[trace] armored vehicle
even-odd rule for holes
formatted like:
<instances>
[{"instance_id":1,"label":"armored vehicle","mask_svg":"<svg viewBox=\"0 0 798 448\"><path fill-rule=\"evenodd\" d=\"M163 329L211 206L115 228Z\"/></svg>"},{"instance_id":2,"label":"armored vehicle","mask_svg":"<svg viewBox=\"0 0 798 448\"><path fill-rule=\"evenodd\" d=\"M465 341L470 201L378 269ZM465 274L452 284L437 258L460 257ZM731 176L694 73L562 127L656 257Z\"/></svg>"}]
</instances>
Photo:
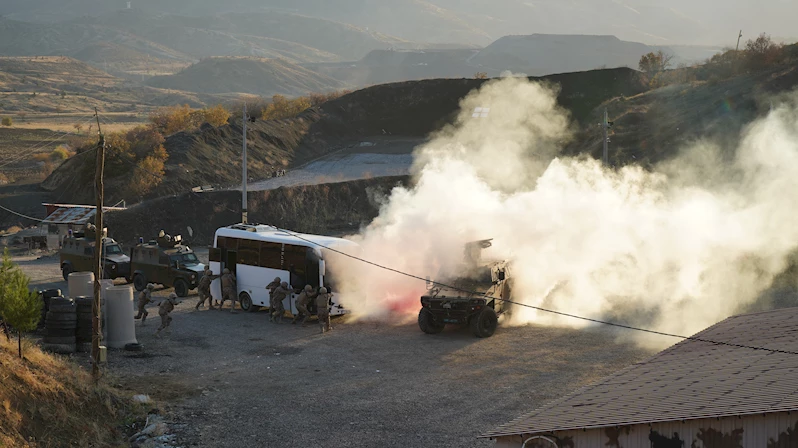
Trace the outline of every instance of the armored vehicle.
<instances>
[{"instance_id":1,"label":"armored vehicle","mask_svg":"<svg viewBox=\"0 0 798 448\"><path fill-rule=\"evenodd\" d=\"M507 277L508 267L506 262L498 261L483 263L480 259L481 250L491 246L491 240L481 240L466 244L466 262L461 276L446 282L452 288L432 285L427 294L421 297L421 309L418 316L418 323L421 330L428 334L436 334L442 332L446 324L468 325L475 336L485 338L493 335L498 325L499 316L509 313L511 304L504 301L510 299L510 281Z\"/></svg>"},{"instance_id":2,"label":"armored vehicle","mask_svg":"<svg viewBox=\"0 0 798 448\"><path fill-rule=\"evenodd\" d=\"M69 274L73 272L94 271L94 263L96 240L96 233L92 227L88 225L84 233L70 233L64 240L59 253L61 270L64 280L68 280ZM103 277L107 279L125 278L130 282L130 259L115 240L107 237L107 229L104 229L102 239L104 267Z\"/></svg>"},{"instance_id":3,"label":"armored vehicle","mask_svg":"<svg viewBox=\"0 0 798 448\"><path fill-rule=\"evenodd\" d=\"M160 284L166 287L174 287L176 294L180 297L186 297L191 289L196 288L204 270L204 264L200 263L196 255L189 246L183 244L181 235L173 237L166 235L162 231L157 240L145 242L140 238L138 244L131 249L131 267L132 279L135 289L141 292L149 283Z\"/></svg>"}]
</instances>

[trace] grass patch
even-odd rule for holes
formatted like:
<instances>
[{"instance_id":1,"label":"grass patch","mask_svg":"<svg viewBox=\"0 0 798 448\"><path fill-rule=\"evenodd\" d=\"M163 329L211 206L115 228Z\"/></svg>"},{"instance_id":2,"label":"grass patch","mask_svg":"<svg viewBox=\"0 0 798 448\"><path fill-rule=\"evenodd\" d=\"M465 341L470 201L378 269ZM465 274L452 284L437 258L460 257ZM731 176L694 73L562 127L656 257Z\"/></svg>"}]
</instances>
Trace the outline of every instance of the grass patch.
<instances>
[{"instance_id":1,"label":"grass patch","mask_svg":"<svg viewBox=\"0 0 798 448\"><path fill-rule=\"evenodd\" d=\"M102 380L97 385L93 382L90 374L67 358L42 352L38 347L25 340L24 359L16 357L16 341L8 342L3 336L0 342L0 447L29 447L33 448L77 446L84 447L126 447L124 425L145 418L147 409L132 402Z\"/></svg>"}]
</instances>

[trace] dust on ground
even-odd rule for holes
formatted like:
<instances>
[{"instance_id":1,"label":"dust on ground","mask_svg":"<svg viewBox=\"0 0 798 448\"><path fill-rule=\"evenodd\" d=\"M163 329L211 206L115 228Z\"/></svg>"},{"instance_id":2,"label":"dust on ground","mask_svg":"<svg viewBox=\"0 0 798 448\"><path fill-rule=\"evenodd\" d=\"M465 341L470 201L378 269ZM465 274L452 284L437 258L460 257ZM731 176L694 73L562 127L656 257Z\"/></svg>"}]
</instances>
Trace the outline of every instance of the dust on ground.
<instances>
[{"instance_id":1,"label":"dust on ground","mask_svg":"<svg viewBox=\"0 0 798 448\"><path fill-rule=\"evenodd\" d=\"M488 447L494 443L476 436L651 354L632 345L617 342L617 333L608 329L580 330L535 327L500 327L492 338L477 339L466 329L451 327L436 336L425 335L413 322L394 325L333 319L334 331L322 335L314 320L307 327L269 323L267 312L193 310L198 297L193 293L175 309L172 333L157 339L153 334L160 322L154 305L144 328L136 321L137 340L144 344L144 352L109 351L107 375L132 394L150 394L168 411L181 446L224 447L258 446L413 447L439 446ZM59 273L57 259L26 256L15 259L32 279L32 286L67 288ZM155 292L156 301L171 291L163 289ZM86 354L75 355L75 359L88 365Z\"/></svg>"}]
</instances>

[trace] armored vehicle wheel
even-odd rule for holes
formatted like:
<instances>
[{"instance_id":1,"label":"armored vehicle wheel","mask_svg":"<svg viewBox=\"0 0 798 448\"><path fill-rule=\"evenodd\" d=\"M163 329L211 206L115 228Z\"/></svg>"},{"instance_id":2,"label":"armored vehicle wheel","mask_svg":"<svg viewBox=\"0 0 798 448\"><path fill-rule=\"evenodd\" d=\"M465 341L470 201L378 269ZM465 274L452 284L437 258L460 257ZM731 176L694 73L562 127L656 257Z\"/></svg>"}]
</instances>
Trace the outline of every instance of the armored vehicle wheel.
<instances>
[{"instance_id":1,"label":"armored vehicle wheel","mask_svg":"<svg viewBox=\"0 0 798 448\"><path fill-rule=\"evenodd\" d=\"M429 310L422 308L419 313L418 318L418 323L420 328L424 333L431 334L437 334L441 332L445 328L445 324L441 322L437 322L433 314Z\"/></svg>"},{"instance_id":2,"label":"armored vehicle wheel","mask_svg":"<svg viewBox=\"0 0 798 448\"><path fill-rule=\"evenodd\" d=\"M62 274L64 281L68 281L69 274L73 272L73 270L70 264L65 264L62 268Z\"/></svg>"},{"instance_id":3,"label":"armored vehicle wheel","mask_svg":"<svg viewBox=\"0 0 798 448\"><path fill-rule=\"evenodd\" d=\"M181 279L177 279L174 284L174 289L177 296L182 298L188 296L189 291L189 287L185 280Z\"/></svg>"},{"instance_id":4,"label":"armored vehicle wheel","mask_svg":"<svg viewBox=\"0 0 798 448\"><path fill-rule=\"evenodd\" d=\"M475 315L471 318L470 325L471 331L476 337L483 338L489 337L493 335L498 325L498 318L494 309L493 308L485 307L479 314Z\"/></svg>"},{"instance_id":5,"label":"armored vehicle wheel","mask_svg":"<svg viewBox=\"0 0 798 448\"><path fill-rule=\"evenodd\" d=\"M147 284L147 280L145 276L142 274L135 274L133 280L134 286L137 291L142 291L146 288Z\"/></svg>"}]
</instances>

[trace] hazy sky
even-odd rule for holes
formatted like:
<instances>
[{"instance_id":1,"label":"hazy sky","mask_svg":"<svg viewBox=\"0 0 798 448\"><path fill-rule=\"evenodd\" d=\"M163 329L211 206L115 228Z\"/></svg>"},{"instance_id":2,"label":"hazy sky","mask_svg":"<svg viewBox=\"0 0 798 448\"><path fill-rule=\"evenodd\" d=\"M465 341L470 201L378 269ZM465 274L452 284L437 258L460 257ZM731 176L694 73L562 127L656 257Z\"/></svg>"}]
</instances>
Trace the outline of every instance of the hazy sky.
<instances>
[{"instance_id":1,"label":"hazy sky","mask_svg":"<svg viewBox=\"0 0 798 448\"><path fill-rule=\"evenodd\" d=\"M331 19L414 41L444 41L485 45L504 35L541 33L564 34L613 34L623 39L653 44L700 44L733 46L740 28L744 34L743 41L766 31L775 38L798 39L798 32L794 23L798 13L798 0L455 0L228 0L224 2L213 0L131 0L134 8L143 8L155 12L166 12L190 15L235 11L249 11L273 8L289 9L301 14ZM56 21L123 8L127 0L0 0L0 13L18 20Z\"/></svg>"}]
</instances>

